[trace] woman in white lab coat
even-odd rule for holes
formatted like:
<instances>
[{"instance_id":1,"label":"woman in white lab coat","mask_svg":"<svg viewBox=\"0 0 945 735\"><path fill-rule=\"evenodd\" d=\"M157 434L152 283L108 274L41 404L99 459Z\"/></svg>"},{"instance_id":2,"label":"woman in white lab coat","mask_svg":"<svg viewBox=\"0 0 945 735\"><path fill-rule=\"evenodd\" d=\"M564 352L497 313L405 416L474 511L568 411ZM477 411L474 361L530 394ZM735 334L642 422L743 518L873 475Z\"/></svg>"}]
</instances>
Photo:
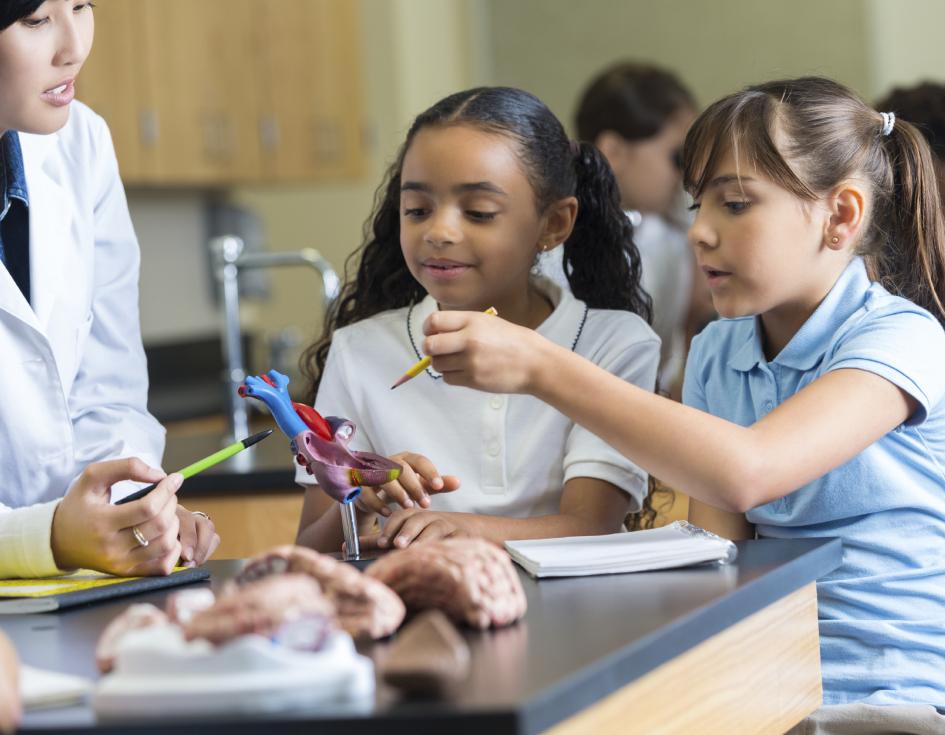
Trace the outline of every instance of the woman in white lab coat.
<instances>
[{"instance_id":1,"label":"woman in white lab coat","mask_svg":"<svg viewBox=\"0 0 945 735\"><path fill-rule=\"evenodd\" d=\"M220 543L210 520L178 506L175 494L182 478L159 471L165 432L147 410L147 376L138 320L139 254L108 129L102 119L73 99L76 77L90 49L94 30L92 3L73 0L6 0L0 6L0 523L0 576L41 576L76 567L90 567L123 574L167 574L178 560L200 564ZM119 506L110 505L111 495L125 495L132 487L124 481L160 482L159 488L142 500Z\"/></svg>"}]
</instances>

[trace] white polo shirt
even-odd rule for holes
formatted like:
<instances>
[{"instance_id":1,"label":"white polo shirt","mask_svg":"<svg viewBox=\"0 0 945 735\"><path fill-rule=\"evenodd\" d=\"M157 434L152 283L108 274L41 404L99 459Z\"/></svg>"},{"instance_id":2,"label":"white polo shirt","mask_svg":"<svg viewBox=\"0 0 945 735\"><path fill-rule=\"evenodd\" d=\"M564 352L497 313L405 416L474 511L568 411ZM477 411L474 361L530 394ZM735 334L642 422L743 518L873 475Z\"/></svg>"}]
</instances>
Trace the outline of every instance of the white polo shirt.
<instances>
[{"instance_id":1,"label":"white polo shirt","mask_svg":"<svg viewBox=\"0 0 945 735\"><path fill-rule=\"evenodd\" d=\"M653 328L661 340L660 388L668 392L684 367L686 359L685 328L690 306L694 274L694 262L685 229L670 222L659 214L644 214L635 211L626 213L634 220L633 239L641 257L641 286L653 299ZM541 272L565 288L569 287L563 266L563 247L559 246L543 254L540 260Z\"/></svg>"},{"instance_id":2,"label":"white polo shirt","mask_svg":"<svg viewBox=\"0 0 945 735\"><path fill-rule=\"evenodd\" d=\"M647 474L603 441L535 397L524 395L496 395L447 384L431 369L392 391L389 386L411 365L422 357L423 322L439 307L429 295L415 306L385 312L336 331L316 400L316 409L324 416L347 417L358 426L351 448L390 455L407 450L426 455L443 475L457 475L462 485L456 492L432 496L431 509L525 518L558 513L564 483L575 477L591 477L611 482L633 498L633 510L639 509L646 492ZM625 311L591 309L548 279L536 279L536 284L554 303L553 313L536 329L539 334L583 356L612 373L649 391L654 389L659 358L659 339L641 317ZM297 481L312 485L313 478L298 467Z\"/></svg>"}]
</instances>

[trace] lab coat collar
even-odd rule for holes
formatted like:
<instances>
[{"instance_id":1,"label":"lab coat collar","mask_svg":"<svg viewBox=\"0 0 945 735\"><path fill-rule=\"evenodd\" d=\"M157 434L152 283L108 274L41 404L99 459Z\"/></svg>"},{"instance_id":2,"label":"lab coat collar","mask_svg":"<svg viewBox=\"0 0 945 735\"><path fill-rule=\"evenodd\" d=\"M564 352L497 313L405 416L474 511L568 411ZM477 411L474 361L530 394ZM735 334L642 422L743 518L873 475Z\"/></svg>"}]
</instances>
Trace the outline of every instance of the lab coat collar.
<instances>
[{"instance_id":1,"label":"lab coat collar","mask_svg":"<svg viewBox=\"0 0 945 735\"><path fill-rule=\"evenodd\" d=\"M0 298L0 306L45 334L48 330L49 322L67 265L72 259L68 249L76 247L70 234L73 215L64 187L61 156L52 155L58 149L59 134L36 135L20 133L20 139L30 199L29 215L30 237L30 260L32 307L18 294L5 287Z\"/></svg>"}]
</instances>

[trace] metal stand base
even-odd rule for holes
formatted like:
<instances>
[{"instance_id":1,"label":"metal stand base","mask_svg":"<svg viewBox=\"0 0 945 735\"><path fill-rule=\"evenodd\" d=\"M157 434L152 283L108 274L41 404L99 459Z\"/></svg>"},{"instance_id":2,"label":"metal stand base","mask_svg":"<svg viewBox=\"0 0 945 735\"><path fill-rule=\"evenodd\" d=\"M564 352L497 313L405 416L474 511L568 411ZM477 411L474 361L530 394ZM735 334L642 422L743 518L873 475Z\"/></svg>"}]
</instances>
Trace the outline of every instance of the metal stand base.
<instances>
[{"instance_id":1,"label":"metal stand base","mask_svg":"<svg viewBox=\"0 0 945 735\"><path fill-rule=\"evenodd\" d=\"M343 560L347 561L358 560L361 558L354 502L340 503L340 509L345 545L345 550L343 554Z\"/></svg>"}]
</instances>

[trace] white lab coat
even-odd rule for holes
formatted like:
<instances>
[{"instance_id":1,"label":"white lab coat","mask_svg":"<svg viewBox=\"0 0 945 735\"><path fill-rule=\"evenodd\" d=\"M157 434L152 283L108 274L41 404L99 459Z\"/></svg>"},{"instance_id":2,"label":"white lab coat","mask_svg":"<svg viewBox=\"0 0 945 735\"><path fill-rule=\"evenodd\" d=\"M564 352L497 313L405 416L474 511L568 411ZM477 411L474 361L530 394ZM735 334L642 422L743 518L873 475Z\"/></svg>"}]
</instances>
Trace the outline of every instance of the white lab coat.
<instances>
[{"instance_id":1,"label":"white lab coat","mask_svg":"<svg viewBox=\"0 0 945 735\"><path fill-rule=\"evenodd\" d=\"M159 467L164 447L164 430L146 409L148 381L139 325L138 300L139 251L107 126L101 118L79 102L72 103L68 124L56 134L45 136L20 134L29 198L31 290L32 309L4 267L0 269L0 504L13 509L59 499L86 465L98 460L135 456ZM15 515L26 521L25 514L0 508L0 576L12 552L7 544L16 542L21 556L37 547L10 527Z\"/></svg>"}]
</instances>

